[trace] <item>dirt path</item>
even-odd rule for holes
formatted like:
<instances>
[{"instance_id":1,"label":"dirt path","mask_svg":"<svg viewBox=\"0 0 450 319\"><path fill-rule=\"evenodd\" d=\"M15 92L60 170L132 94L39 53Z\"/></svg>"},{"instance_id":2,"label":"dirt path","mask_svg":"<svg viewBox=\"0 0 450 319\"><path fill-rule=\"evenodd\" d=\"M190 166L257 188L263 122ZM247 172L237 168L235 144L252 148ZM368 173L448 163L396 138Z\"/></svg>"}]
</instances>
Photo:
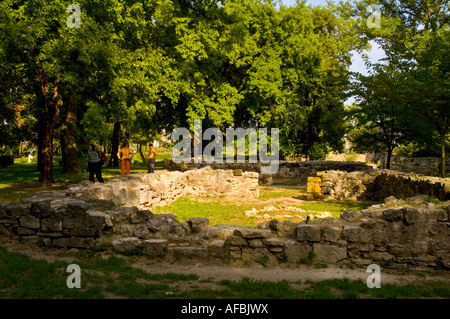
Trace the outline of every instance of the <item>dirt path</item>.
<instances>
[{"instance_id":1,"label":"dirt path","mask_svg":"<svg viewBox=\"0 0 450 319\"><path fill-rule=\"evenodd\" d=\"M347 278L353 280L361 280L365 283L370 273L366 273L366 268L359 268L355 269L343 268L333 265L323 269L315 269L314 266L281 264L274 266L264 267L258 264L248 266L241 263L227 264L217 261L205 261L185 260L174 262L152 260L146 257L127 257L116 255L124 258L133 259L133 266L154 274L174 273L179 274L196 274L202 279L210 279L214 281L229 280L238 281L243 278L265 281L271 281L275 282L285 280L289 282L304 282L308 280L317 281L336 278L340 279ZM50 262L61 261L72 263L78 259L76 250L47 249L42 250L25 243L19 243L13 239L4 241L0 245L11 251L22 253L34 259L45 260ZM405 284L418 281L438 281L450 284L450 272L444 271L437 273L427 270L408 270L406 275L399 271L388 269L381 269L381 283L388 283ZM106 258L111 255L103 255L97 258Z\"/></svg>"},{"instance_id":2,"label":"dirt path","mask_svg":"<svg viewBox=\"0 0 450 319\"><path fill-rule=\"evenodd\" d=\"M365 282L370 274L363 268L352 269L348 268L340 268L334 265L329 265L329 267L324 269L316 269L312 266L301 265L297 266L285 266L281 265L274 267L263 267L262 265L244 266L220 265L204 265L203 263L181 264L176 264L161 262L152 264L145 261L137 261L134 266L151 273L156 273L161 274L165 273L194 274L198 275L200 279L225 280L229 280L238 281L243 278L248 278L256 280L275 282L285 280L289 282L293 282L318 281L332 279L342 279L347 278L351 280L361 280ZM386 283L405 284L420 281L437 281L450 283L450 274L444 272L439 275L431 275L427 272L414 271L407 275L396 273L392 270L385 270L381 269L381 283Z\"/></svg>"}]
</instances>

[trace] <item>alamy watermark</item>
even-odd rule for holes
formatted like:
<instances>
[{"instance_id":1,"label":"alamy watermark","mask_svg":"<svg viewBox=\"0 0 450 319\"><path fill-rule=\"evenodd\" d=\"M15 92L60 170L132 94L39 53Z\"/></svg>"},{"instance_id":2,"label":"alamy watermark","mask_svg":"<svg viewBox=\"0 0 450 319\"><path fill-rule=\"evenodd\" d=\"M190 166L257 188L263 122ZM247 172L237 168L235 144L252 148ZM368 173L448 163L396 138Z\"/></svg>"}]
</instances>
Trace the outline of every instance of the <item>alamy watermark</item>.
<instances>
[{"instance_id":1,"label":"alamy watermark","mask_svg":"<svg viewBox=\"0 0 450 319\"><path fill-rule=\"evenodd\" d=\"M81 9L79 5L77 4L71 4L67 7L66 11L67 13L71 13L67 19L66 23L68 28L72 29L73 28L80 28L81 26Z\"/></svg>"},{"instance_id":2,"label":"alamy watermark","mask_svg":"<svg viewBox=\"0 0 450 319\"><path fill-rule=\"evenodd\" d=\"M279 161L279 128L271 128L270 143L271 148L269 156L268 149L269 139L266 128L259 128L258 132L253 128L244 129L240 128L228 128L223 132L217 128L208 128L203 133L202 120L194 120L194 131L190 132L187 128L177 128L173 130L171 138L175 140L182 138L172 149L172 160L178 164L182 162L187 163L191 163L191 153L192 149L191 144L194 144L194 160L201 158L208 164L217 163L223 163L223 143L225 134L225 146L226 163L246 163L246 141L248 137L248 163L257 163L259 154L259 161L263 164L270 164L267 166L261 166L261 174L273 174L278 171ZM210 142L203 149L203 141L206 140L210 141L213 136L214 140ZM236 139L236 148L235 145L235 137Z\"/></svg>"},{"instance_id":3,"label":"alamy watermark","mask_svg":"<svg viewBox=\"0 0 450 319\"><path fill-rule=\"evenodd\" d=\"M71 264L67 266L66 272L72 274L67 277L66 283L67 287L71 289L76 288L81 288L81 269L79 265L75 264Z\"/></svg>"},{"instance_id":4,"label":"alamy watermark","mask_svg":"<svg viewBox=\"0 0 450 319\"><path fill-rule=\"evenodd\" d=\"M371 273L368 277L366 282L369 289L377 288L381 288L381 273L380 266L376 264L370 264L367 268L366 272Z\"/></svg>"},{"instance_id":5,"label":"alamy watermark","mask_svg":"<svg viewBox=\"0 0 450 319\"><path fill-rule=\"evenodd\" d=\"M367 23L367 27L373 29L373 28L377 28L377 29L381 28L381 11L380 6L376 4L371 4L373 5L368 6L367 11L372 14L367 18L366 23Z\"/></svg>"}]
</instances>

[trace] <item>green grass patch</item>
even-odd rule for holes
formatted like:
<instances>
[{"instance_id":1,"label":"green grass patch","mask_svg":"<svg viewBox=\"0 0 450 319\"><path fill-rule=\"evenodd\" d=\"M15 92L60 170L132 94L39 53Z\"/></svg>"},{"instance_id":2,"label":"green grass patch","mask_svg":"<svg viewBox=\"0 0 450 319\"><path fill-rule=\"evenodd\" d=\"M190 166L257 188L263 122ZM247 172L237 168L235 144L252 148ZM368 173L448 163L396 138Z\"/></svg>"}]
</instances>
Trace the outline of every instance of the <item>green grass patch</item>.
<instances>
[{"instance_id":1,"label":"green grass patch","mask_svg":"<svg viewBox=\"0 0 450 319\"><path fill-rule=\"evenodd\" d=\"M244 212L252 207L244 204L239 204L238 202L230 203L222 203L220 199L212 201L202 201L202 202L193 200L186 196L179 199L167 206L160 207L156 207L154 211L155 214L162 213L171 213L177 216L178 221L183 222L192 217L207 217L209 220L212 226L219 224L235 224L253 227L257 225L255 220L245 217Z\"/></svg>"},{"instance_id":2,"label":"green grass patch","mask_svg":"<svg viewBox=\"0 0 450 319\"><path fill-rule=\"evenodd\" d=\"M89 173L87 169L88 164L86 159L82 159L82 166L83 172L79 174L62 174L62 167L58 166L61 159L61 155L55 155L53 162L53 175L56 183L47 187L42 185L38 182L40 173L36 171L37 166L35 158L31 163L28 163L26 158L16 158L14 164L8 167L0 167L0 202L15 202L30 196L39 191L51 191L63 189L67 187L67 185L81 182L89 179ZM135 160L134 164L131 168L131 173L147 173L147 165L143 164L139 154L135 154ZM115 176L120 175L120 167L107 167L105 163L102 169L102 174L105 181ZM158 154L157 159L170 157L170 153ZM155 168L159 169L163 167L163 161L155 162Z\"/></svg>"},{"instance_id":3,"label":"green grass patch","mask_svg":"<svg viewBox=\"0 0 450 319\"><path fill-rule=\"evenodd\" d=\"M224 280L220 281L208 280L200 280L198 276L193 274L178 274L174 273L158 274L149 273L141 269L133 267L132 263L136 257L121 257L111 256L106 259L100 256L85 258L78 258L70 262L36 260L22 254L8 251L0 246L0 298L18 299L25 298L39 299L64 298L78 298L83 299L108 298L112 295L123 298L160 298L202 298L215 299L219 298L240 299L269 299L356 298L450 298L450 287L444 283L429 281L418 281L411 284L403 285L382 284L380 289L368 289L366 283L357 280L341 279L335 279L319 281L307 281L299 288L285 280L276 282L261 281L245 278L238 281ZM65 281L69 275L66 271L67 266L72 263L79 265L81 269L81 289L68 289ZM214 288L201 288L205 283Z\"/></svg>"},{"instance_id":4,"label":"green grass patch","mask_svg":"<svg viewBox=\"0 0 450 319\"><path fill-rule=\"evenodd\" d=\"M346 210L357 210L357 211L365 209L371 205L370 203L352 202L327 201L326 201L322 202L308 202L302 203L300 207L305 210L308 211L328 212L332 214L333 218L339 218L341 213L342 213Z\"/></svg>"},{"instance_id":5,"label":"green grass patch","mask_svg":"<svg viewBox=\"0 0 450 319\"><path fill-rule=\"evenodd\" d=\"M297 197L306 196L306 189L300 188L292 188L274 187L260 186L260 196L257 198L262 201L268 201L268 200L280 198L285 197Z\"/></svg>"}]
</instances>

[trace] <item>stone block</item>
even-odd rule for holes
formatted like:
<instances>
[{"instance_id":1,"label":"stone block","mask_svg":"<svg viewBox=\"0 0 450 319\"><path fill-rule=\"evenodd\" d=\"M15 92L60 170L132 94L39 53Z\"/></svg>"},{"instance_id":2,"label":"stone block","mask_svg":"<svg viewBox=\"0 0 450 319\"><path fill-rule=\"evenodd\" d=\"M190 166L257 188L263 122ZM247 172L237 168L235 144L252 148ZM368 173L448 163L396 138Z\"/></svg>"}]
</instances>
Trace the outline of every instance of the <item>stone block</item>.
<instances>
[{"instance_id":1,"label":"stone block","mask_svg":"<svg viewBox=\"0 0 450 319\"><path fill-rule=\"evenodd\" d=\"M206 247L173 247L168 249L172 250L171 251L173 257L176 258L207 258L207 254L208 252Z\"/></svg>"},{"instance_id":2,"label":"stone block","mask_svg":"<svg viewBox=\"0 0 450 319\"><path fill-rule=\"evenodd\" d=\"M40 219L30 215L25 215L27 216L22 216L20 219L20 226L23 227L31 229L39 229L40 227Z\"/></svg>"},{"instance_id":3,"label":"stone block","mask_svg":"<svg viewBox=\"0 0 450 319\"><path fill-rule=\"evenodd\" d=\"M9 217L19 217L23 216L30 215L31 209L31 205L29 204L16 204L11 203L9 204L4 206L4 214L5 214Z\"/></svg>"},{"instance_id":4,"label":"stone block","mask_svg":"<svg viewBox=\"0 0 450 319\"><path fill-rule=\"evenodd\" d=\"M375 251L370 253L369 256L373 261L381 261L385 262L396 258L392 255L387 252L379 252Z\"/></svg>"},{"instance_id":5,"label":"stone block","mask_svg":"<svg viewBox=\"0 0 450 319\"><path fill-rule=\"evenodd\" d=\"M104 223L103 227L108 228L112 228L113 226L111 216L103 212L90 210L90 211L87 212L88 216L98 217L99 218L104 220Z\"/></svg>"},{"instance_id":6,"label":"stone block","mask_svg":"<svg viewBox=\"0 0 450 319\"><path fill-rule=\"evenodd\" d=\"M244 238L250 239L255 238L265 238L271 235L272 234L270 230L263 229L247 228L240 228L235 230L233 233L236 236L240 236Z\"/></svg>"},{"instance_id":7,"label":"stone block","mask_svg":"<svg viewBox=\"0 0 450 319\"><path fill-rule=\"evenodd\" d=\"M248 246L248 244L247 240L240 236L239 236L234 235L230 236L224 241L230 245L235 246L240 246L244 247Z\"/></svg>"},{"instance_id":8,"label":"stone block","mask_svg":"<svg viewBox=\"0 0 450 319\"><path fill-rule=\"evenodd\" d=\"M276 230L278 235L278 236L283 237L292 238L292 239L296 238L297 234L297 226L300 224L288 221L284 221L279 223Z\"/></svg>"},{"instance_id":9,"label":"stone block","mask_svg":"<svg viewBox=\"0 0 450 319\"><path fill-rule=\"evenodd\" d=\"M198 233L206 230L209 226L209 220L205 217L190 217L187 221L191 228L194 233Z\"/></svg>"},{"instance_id":10,"label":"stone block","mask_svg":"<svg viewBox=\"0 0 450 319\"><path fill-rule=\"evenodd\" d=\"M12 235L10 231L7 228L0 224L0 236L10 236Z\"/></svg>"},{"instance_id":11,"label":"stone block","mask_svg":"<svg viewBox=\"0 0 450 319\"><path fill-rule=\"evenodd\" d=\"M359 242L366 243L370 242L372 235L372 233L365 229L359 227L349 226L344 226L343 231L343 239L350 242Z\"/></svg>"},{"instance_id":12,"label":"stone block","mask_svg":"<svg viewBox=\"0 0 450 319\"><path fill-rule=\"evenodd\" d=\"M341 231L339 227L333 226L322 226L322 232L323 238L325 241L332 242L336 242L340 239Z\"/></svg>"},{"instance_id":13,"label":"stone block","mask_svg":"<svg viewBox=\"0 0 450 319\"><path fill-rule=\"evenodd\" d=\"M132 249L137 247L137 246L141 244L141 240L139 238L135 237L129 237L125 238L122 238L112 241L112 245L117 251L122 252L126 250Z\"/></svg>"},{"instance_id":14,"label":"stone block","mask_svg":"<svg viewBox=\"0 0 450 319\"><path fill-rule=\"evenodd\" d=\"M150 219L152 218L153 214L149 211L142 210L138 210L133 212L132 211L130 218L131 223L136 224L145 222Z\"/></svg>"},{"instance_id":15,"label":"stone block","mask_svg":"<svg viewBox=\"0 0 450 319\"><path fill-rule=\"evenodd\" d=\"M225 247L225 241L223 240L215 240L211 242L210 242L208 246L207 247L207 254L209 258L219 258L221 259L227 256L228 252L228 251Z\"/></svg>"},{"instance_id":16,"label":"stone block","mask_svg":"<svg viewBox=\"0 0 450 319\"><path fill-rule=\"evenodd\" d=\"M344 259L347 258L347 249L344 247L339 247L339 246L323 244L322 244L317 243L313 244L313 251L314 251L316 256L315 256L314 260L327 263L335 263Z\"/></svg>"},{"instance_id":17,"label":"stone block","mask_svg":"<svg viewBox=\"0 0 450 319\"><path fill-rule=\"evenodd\" d=\"M404 221L405 225L409 225L413 224L417 222L421 219L421 215L418 209L410 208L404 208L403 211Z\"/></svg>"},{"instance_id":18,"label":"stone block","mask_svg":"<svg viewBox=\"0 0 450 319\"><path fill-rule=\"evenodd\" d=\"M270 237L262 240L262 241L265 245L273 247L278 246L279 246L283 247L286 241L280 238L274 237Z\"/></svg>"},{"instance_id":19,"label":"stone block","mask_svg":"<svg viewBox=\"0 0 450 319\"><path fill-rule=\"evenodd\" d=\"M187 234L191 232L191 229L188 223L186 222L182 222L184 223L175 223L170 226L168 230L168 235L170 235L179 238L186 236Z\"/></svg>"},{"instance_id":20,"label":"stone block","mask_svg":"<svg viewBox=\"0 0 450 319\"><path fill-rule=\"evenodd\" d=\"M303 241L320 242L321 238L321 235L320 226L316 225L300 224L297 227L297 240L299 241Z\"/></svg>"},{"instance_id":21,"label":"stone block","mask_svg":"<svg viewBox=\"0 0 450 319\"><path fill-rule=\"evenodd\" d=\"M53 240L52 243L54 246L64 248L90 248L94 247L96 241L92 238L79 238L73 237L71 238L58 238Z\"/></svg>"},{"instance_id":22,"label":"stone block","mask_svg":"<svg viewBox=\"0 0 450 319\"><path fill-rule=\"evenodd\" d=\"M41 230L44 232L61 232L63 229L62 224L62 220L58 218L44 218L42 219L41 220Z\"/></svg>"},{"instance_id":23,"label":"stone block","mask_svg":"<svg viewBox=\"0 0 450 319\"><path fill-rule=\"evenodd\" d=\"M151 234L151 233L145 225L140 225L136 227L135 227L133 231L133 236L136 237L141 238L139 239L144 239L150 236Z\"/></svg>"},{"instance_id":24,"label":"stone block","mask_svg":"<svg viewBox=\"0 0 450 319\"><path fill-rule=\"evenodd\" d=\"M38 230L37 235L37 236L42 237L56 238L61 237L63 236L62 232L39 232Z\"/></svg>"},{"instance_id":25,"label":"stone block","mask_svg":"<svg viewBox=\"0 0 450 319\"><path fill-rule=\"evenodd\" d=\"M382 212L382 219L383 219L389 222L394 222L403 220L403 209L396 209L398 210L393 209L389 209Z\"/></svg>"},{"instance_id":26,"label":"stone block","mask_svg":"<svg viewBox=\"0 0 450 319\"><path fill-rule=\"evenodd\" d=\"M302 258L306 258L310 252L311 251L311 247L306 243L300 243L293 240L289 240L285 242L284 246L284 250L288 258L288 261L293 262L297 262Z\"/></svg>"},{"instance_id":27,"label":"stone block","mask_svg":"<svg viewBox=\"0 0 450 319\"><path fill-rule=\"evenodd\" d=\"M16 230L17 235L20 236L26 236L35 235L36 233L36 231L31 229L20 227L19 226Z\"/></svg>"},{"instance_id":28,"label":"stone block","mask_svg":"<svg viewBox=\"0 0 450 319\"><path fill-rule=\"evenodd\" d=\"M143 243L143 254L151 256L162 257L166 254L168 245L168 241L163 239L148 239L150 240L145 240Z\"/></svg>"},{"instance_id":29,"label":"stone block","mask_svg":"<svg viewBox=\"0 0 450 319\"><path fill-rule=\"evenodd\" d=\"M229 252L231 258L237 259L241 259L242 257L242 249L239 247L230 247Z\"/></svg>"},{"instance_id":30,"label":"stone block","mask_svg":"<svg viewBox=\"0 0 450 319\"><path fill-rule=\"evenodd\" d=\"M270 256L271 254L269 250L265 248L242 248L242 260L247 261L255 261L262 257L266 256Z\"/></svg>"},{"instance_id":31,"label":"stone block","mask_svg":"<svg viewBox=\"0 0 450 319\"><path fill-rule=\"evenodd\" d=\"M344 220L352 222L355 221L359 220L361 218L361 214L359 211L349 210L345 210L340 216L340 218L344 219Z\"/></svg>"},{"instance_id":32,"label":"stone block","mask_svg":"<svg viewBox=\"0 0 450 319\"><path fill-rule=\"evenodd\" d=\"M308 177L307 180L307 198L310 200L318 199L322 198L322 191L321 187L322 183L322 179L319 177Z\"/></svg>"},{"instance_id":33,"label":"stone block","mask_svg":"<svg viewBox=\"0 0 450 319\"><path fill-rule=\"evenodd\" d=\"M249 246L253 248L260 248L264 247L264 245L261 239L257 238L258 239L248 239Z\"/></svg>"}]
</instances>

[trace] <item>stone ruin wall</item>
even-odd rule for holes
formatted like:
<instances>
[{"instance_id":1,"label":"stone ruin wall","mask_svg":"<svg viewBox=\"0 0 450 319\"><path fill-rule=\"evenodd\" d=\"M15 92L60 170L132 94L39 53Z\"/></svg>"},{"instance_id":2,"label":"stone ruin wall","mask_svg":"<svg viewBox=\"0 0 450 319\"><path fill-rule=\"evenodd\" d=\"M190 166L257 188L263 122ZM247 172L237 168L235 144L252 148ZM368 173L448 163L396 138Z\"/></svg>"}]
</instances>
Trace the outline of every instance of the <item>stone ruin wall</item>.
<instances>
[{"instance_id":1,"label":"stone ruin wall","mask_svg":"<svg viewBox=\"0 0 450 319\"><path fill-rule=\"evenodd\" d=\"M308 183L308 197L311 199L336 200L367 200L383 202L388 196L404 199L418 195L425 195L434 197L442 201L450 200L450 179L423 176L415 174L409 174L388 170L372 170L374 171L364 172L356 171L348 173L343 171L326 171L317 173L317 177L310 177Z\"/></svg>"},{"instance_id":2,"label":"stone ruin wall","mask_svg":"<svg viewBox=\"0 0 450 319\"><path fill-rule=\"evenodd\" d=\"M408 158L397 156L392 156L390 165L390 169L397 171L408 173L414 173L429 176L440 176L440 165L441 159L437 157ZM450 173L450 161L448 158L446 164L446 171L448 176ZM386 157L382 157L380 162L382 168L386 166Z\"/></svg>"},{"instance_id":3,"label":"stone ruin wall","mask_svg":"<svg viewBox=\"0 0 450 319\"><path fill-rule=\"evenodd\" d=\"M174 214L152 214L149 210L123 206L131 195L139 198L139 205L144 208L153 202L154 196L137 194L138 189L162 195L156 205L169 202L181 194L193 191L200 193L206 188L220 194L241 194L238 185L256 195L253 187L257 187L258 175L229 171L213 171L201 169L187 172L162 172L151 177L146 174L118 177L100 187L96 184L76 185L65 191L41 192L20 203L0 203L0 236L19 237L24 241L34 242L40 245L64 248L91 249L108 249L125 254L140 252L150 258L160 258L166 260L201 259L215 261L237 260L246 263L260 262L268 264L310 262L357 264L377 263L384 267L399 268L411 266L450 269L450 205L433 206L418 198L412 207L402 206L377 205L363 211L345 211L339 219L329 218L299 223L273 220L260 224L254 228L231 225L210 226L207 217L191 218L185 222L178 222ZM231 185L230 192L223 192L222 186L212 185L218 176L229 180ZM155 185L165 183L165 187ZM202 188L202 180L206 186Z\"/></svg>"},{"instance_id":4,"label":"stone ruin wall","mask_svg":"<svg viewBox=\"0 0 450 319\"><path fill-rule=\"evenodd\" d=\"M204 196L208 195L214 197L223 195L230 196L242 196L259 197L258 173L252 172L244 172L238 169L234 170L212 170L209 166L202 169L191 170L185 172L175 171L171 172L165 171L157 171L153 174L135 174L113 178L104 184L97 184L93 185L88 181L73 185L68 188L67 194L76 198L81 197L91 199L110 200L117 206L136 207L142 209L150 209L155 206L163 206L169 204L177 199L186 195L200 196Z\"/></svg>"},{"instance_id":5,"label":"stone ruin wall","mask_svg":"<svg viewBox=\"0 0 450 319\"><path fill-rule=\"evenodd\" d=\"M307 177L316 176L317 172L332 170L338 170L347 172L360 171L368 172L373 170L373 167L369 166L364 163L360 162L332 161L279 161L279 167L276 173L271 175L259 174L259 183L263 185L272 184L272 179L285 180L296 179L299 185L307 185ZM262 164L260 162L256 163L249 163L248 161L244 163L214 163L207 165L214 169L234 170L239 169L243 171L260 173ZM176 164L170 159L164 159L164 168L169 170L186 171L193 168L193 164L185 163Z\"/></svg>"}]
</instances>

